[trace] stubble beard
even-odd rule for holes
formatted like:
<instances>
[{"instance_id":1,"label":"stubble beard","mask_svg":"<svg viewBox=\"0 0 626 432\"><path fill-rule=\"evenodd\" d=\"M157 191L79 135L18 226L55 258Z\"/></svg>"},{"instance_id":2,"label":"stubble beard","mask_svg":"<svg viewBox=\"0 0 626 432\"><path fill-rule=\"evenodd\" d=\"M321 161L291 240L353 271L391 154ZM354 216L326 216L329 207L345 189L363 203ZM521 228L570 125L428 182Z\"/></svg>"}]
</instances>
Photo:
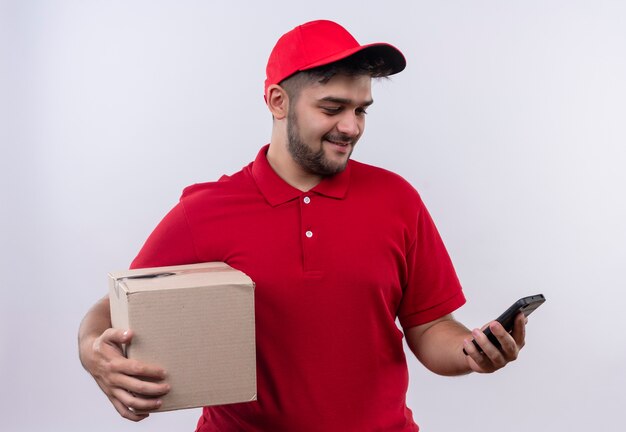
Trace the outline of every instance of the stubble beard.
<instances>
[{"instance_id":1,"label":"stubble beard","mask_svg":"<svg viewBox=\"0 0 626 432\"><path fill-rule=\"evenodd\" d=\"M288 150L295 162L307 172L324 177L329 177L337 174L343 171L346 167L354 146L355 141L345 137L327 134L321 139L328 139L338 141L351 141L349 154L344 163L334 163L328 160L325 155L323 145L319 150L315 151L302 140L299 129L297 117L294 110L289 110L287 118L287 126Z\"/></svg>"}]
</instances>

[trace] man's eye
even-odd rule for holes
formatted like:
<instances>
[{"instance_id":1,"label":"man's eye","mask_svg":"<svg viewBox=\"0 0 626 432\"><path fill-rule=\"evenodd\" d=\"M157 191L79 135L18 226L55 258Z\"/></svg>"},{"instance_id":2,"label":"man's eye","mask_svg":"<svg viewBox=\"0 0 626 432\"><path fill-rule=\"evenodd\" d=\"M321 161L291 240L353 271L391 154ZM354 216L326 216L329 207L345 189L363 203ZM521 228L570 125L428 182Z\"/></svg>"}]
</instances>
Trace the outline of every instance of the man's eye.
<instances>
[{"instance_id":1,"label":"man's eye","mask_svg":"<svg viewBox=\"0 0 626 432\"><path fill-rule=\"evenodd\" d=\"M323 110L328 114L336 114L340 112L341 111L341 107L322 107Z\"/></svg>"},{"instance_id":2,"label":"man's eye","mask_svg":"<svg viewBox=\"0 0 626 432\"><path fill-rule=\"evenodd\" d=\"M366 109L364 108L360 108L356 110L357 115L366 115L367 113Z\"/></svg>"}]
</instances>

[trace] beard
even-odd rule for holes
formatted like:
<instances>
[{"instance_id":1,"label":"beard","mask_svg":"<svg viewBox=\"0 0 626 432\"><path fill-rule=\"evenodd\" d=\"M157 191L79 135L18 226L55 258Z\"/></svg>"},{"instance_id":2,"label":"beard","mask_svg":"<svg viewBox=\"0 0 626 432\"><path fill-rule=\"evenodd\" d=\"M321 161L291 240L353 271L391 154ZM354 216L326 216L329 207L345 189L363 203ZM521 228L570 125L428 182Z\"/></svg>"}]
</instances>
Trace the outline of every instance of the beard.
<instances>
[{"instance_id":1,"label":"beard","mask_svg":"<svg viewBox=\"0 0 626 432\"><path fill-rule=\"evenodd\" d=\"M335 163L331 161L326 157L323 146L316 151L306 144L301 137L297 118L295 110L289 110L287 118L288 151L296 163L308 173L326 177L332 176L341 172L345 169L356 140L341 134L334 134L328 133L323 136L321 140L328 140L338 142L348 142L351 147L348 156L344 162Z\"/></svg>"}]
</instances>

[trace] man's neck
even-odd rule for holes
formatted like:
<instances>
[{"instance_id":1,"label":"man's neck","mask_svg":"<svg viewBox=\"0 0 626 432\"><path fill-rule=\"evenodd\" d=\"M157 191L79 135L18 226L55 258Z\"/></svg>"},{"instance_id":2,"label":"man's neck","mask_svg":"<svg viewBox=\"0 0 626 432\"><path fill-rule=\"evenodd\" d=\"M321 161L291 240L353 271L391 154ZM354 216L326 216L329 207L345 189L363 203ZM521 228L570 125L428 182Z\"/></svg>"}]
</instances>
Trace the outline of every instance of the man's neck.
<instances>
[{"instance_id":1,"label":"man's neck","mask_svg":"<svg viewBox=\"0 0 626 432\"><path fill-rule=\"evenodd\" d=\"M297 189L304 192L308 191L318 185L321 181L322 177L318 175L309 173L303 170L293 159L289 154L286 146L279 143L272 142L268 150L267 157L268 162L277 175L287 183Z\"/></svg>"}]
</instances>

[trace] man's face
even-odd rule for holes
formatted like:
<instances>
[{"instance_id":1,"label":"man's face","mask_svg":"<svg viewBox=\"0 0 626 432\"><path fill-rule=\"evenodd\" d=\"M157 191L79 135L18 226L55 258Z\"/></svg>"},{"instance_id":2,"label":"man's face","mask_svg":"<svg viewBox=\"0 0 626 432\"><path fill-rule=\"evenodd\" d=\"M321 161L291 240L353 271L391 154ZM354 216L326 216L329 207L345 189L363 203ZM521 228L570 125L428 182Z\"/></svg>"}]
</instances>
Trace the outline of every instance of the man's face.
<instances>
[{"instance_id":1,"label":"man's face","mask_svg":"<svg viewBox=\"0 0 626 432\"><path fill-rule=\"evenodd\" d=\"M354 147L364 131L366 108L373 102L371 96L371 78L367 76L352 77L343 75L336 75L325 84L315 83L304 87L289 110L287 118L288 150L294 161L306 172L324 177L336 174L344 170Z\"/></svg>"}]
</instances>

